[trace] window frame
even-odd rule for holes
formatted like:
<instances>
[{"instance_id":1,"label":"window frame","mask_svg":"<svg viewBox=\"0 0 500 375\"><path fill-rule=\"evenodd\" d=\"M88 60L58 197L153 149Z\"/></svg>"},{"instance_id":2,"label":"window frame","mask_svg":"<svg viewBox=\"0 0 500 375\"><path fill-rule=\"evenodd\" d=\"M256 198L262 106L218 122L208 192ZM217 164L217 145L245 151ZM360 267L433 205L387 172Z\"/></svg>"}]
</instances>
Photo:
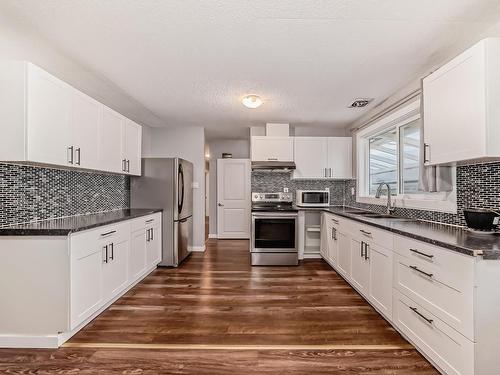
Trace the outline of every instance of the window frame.
<instances>
[{"instance_id":1,"label":"window frame","mask_svg":"<svg viewBox=\"0 0 500 375\"><path fill-rule=\"evenodd\" d=\"M361 203L380 205L386 206L386 195L380 198L375 198L375 196L369 192L369 155L369 140L370 138L395 128L397 132L397 195L392 195L391 197L396 207L435 211L442 212L453 213L457 213L456 184L456 171L454 167L452 172L453 180L453 191L449 192L427 193L423 192L419 193L409 193L405 194L401 193L401 180L402 176L401 167L402 163L400 149L401 147L400 128L414 121L422 118L420 104L420 98L410 103L404 105L370 125L362 129L356 134L357 176L356 202Z\"/></svg>"}]
</instances>

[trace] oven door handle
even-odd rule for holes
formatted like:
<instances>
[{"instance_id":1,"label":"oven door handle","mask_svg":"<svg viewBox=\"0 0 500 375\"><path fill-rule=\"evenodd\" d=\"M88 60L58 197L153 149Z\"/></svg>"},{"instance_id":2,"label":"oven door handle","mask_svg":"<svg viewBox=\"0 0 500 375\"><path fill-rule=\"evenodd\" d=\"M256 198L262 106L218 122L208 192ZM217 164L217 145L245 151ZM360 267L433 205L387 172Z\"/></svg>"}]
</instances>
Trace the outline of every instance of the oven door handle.
<instances>
[{"instance_id":1,"label":"oven door handle","mask_svg":"<svg viewBox=\"0 0 500 375\"><path fill-rule=\"evenodd\" d=\"M298 214L296 213L274 213L270 212L268 213L252 213L252 217L255 218L294 218L298 217Z\"/></svg>"}]
</instances>

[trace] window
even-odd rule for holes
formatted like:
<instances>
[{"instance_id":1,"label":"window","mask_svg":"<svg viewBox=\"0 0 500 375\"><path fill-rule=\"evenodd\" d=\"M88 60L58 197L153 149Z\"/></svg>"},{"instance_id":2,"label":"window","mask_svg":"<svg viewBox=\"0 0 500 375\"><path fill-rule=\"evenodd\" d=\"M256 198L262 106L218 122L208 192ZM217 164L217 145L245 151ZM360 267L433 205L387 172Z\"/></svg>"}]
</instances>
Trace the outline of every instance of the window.
<instances>
[{"instance_id":1,"label":"window","mask_svg":"<svg viewBox=\"0 0 500 375\"><path fill-rule=\"evenodd\" d=\"M358 162L358 190L357 202L385 205L386 201L375 198L376 191L381 183L387 183L390 187L391 195L398 206L412 208L436 210L446 212L456 212L456 191L445 193L428 193L419 190L422 125L420 113L420 100L416 101L396 111L357 133L356 137Z\"/></svg>"}]
</instances>

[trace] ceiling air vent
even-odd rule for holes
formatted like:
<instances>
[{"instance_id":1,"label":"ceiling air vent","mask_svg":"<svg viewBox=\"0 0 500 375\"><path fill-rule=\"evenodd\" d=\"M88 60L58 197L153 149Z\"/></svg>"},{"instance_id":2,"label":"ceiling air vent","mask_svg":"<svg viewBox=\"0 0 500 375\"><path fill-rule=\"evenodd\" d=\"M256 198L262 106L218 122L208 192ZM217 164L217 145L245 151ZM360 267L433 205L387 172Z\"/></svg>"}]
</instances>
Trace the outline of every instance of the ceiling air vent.
<instances>
[{"instance_id":1,"label":"ceiling air vent","mask_svg":"<svg viewBox=\"0 0 500 375\"><path fill-rule=\"evenodd\" d=\"M367 106L373 99L374 98L360 98L356 99L347 107L352 108L362 108Z\"/></svg>"}]
</instances>

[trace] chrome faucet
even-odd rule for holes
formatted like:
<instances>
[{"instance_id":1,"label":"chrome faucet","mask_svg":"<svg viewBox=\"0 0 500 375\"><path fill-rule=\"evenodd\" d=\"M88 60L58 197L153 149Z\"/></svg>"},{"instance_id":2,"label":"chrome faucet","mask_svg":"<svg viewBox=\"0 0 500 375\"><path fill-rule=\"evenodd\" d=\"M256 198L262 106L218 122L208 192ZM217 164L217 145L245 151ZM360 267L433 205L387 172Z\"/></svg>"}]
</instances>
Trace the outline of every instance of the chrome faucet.
<instances>
[{"instance_id":1,"label":"chrome faucet","mask_svg":"<svg viewBox=\"0 0 500 375\"><path fill-rule=\"evenodd\" d=\"M384 186L386 187L387 191L387 214L392 214L392 213L394 210L391 200L391 190L389 184L388 184L384 182L380 183L377 189L375 196L375 198L380 198L381 196L382 190Z\"/></svg>"}]
</instances>

